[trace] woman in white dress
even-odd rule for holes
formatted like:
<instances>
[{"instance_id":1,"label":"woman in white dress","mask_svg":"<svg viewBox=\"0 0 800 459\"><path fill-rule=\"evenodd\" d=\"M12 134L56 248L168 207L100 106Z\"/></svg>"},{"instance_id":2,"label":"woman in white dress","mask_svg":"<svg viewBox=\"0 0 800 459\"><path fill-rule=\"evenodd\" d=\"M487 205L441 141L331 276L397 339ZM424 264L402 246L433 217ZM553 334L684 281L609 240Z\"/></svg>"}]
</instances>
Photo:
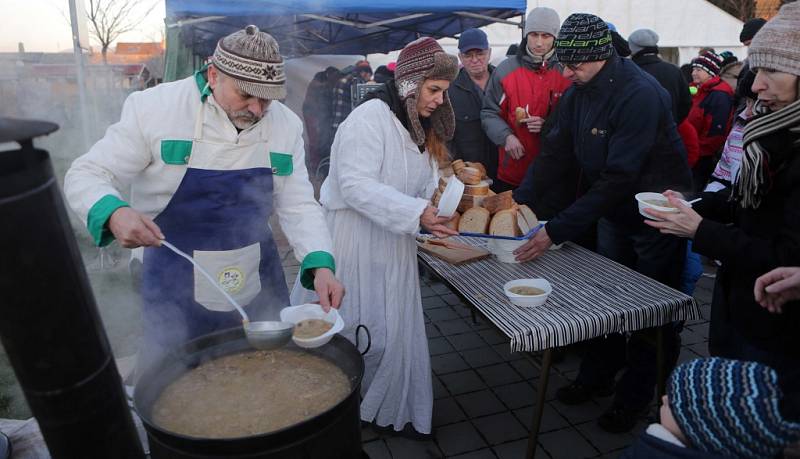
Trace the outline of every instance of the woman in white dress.
<instances>
[{"instance_id":1,"label":"woman in white dress","mask_svg":"<svg viewBox=\"0 0 800 459\"><path fill-rule=\"evenodd\" d=\"M357 324L366 325L371 333L372 347L365 357L366 372L362 383L361 419L377 426L423 438L431 432L432 402L431 368L422 310L415 235L422 227L439 237L456 233L442 225L449 219L438 217L429 200L437 186L438 176L437 161L448 156L444 143L452 138L455 118L446 91L458 72L456 58L445 53L435 40L425 37L408 44L400 53L394 80L390 80L353 111L339 127L332 146L330 172L321 189L321 200L334 241L334 253L337 261L336 272L347 292L340 310L346 324L343 334L354 342ZM303 301L298 295L293 295L293 303Z\"/></svg>"}]
</instances>

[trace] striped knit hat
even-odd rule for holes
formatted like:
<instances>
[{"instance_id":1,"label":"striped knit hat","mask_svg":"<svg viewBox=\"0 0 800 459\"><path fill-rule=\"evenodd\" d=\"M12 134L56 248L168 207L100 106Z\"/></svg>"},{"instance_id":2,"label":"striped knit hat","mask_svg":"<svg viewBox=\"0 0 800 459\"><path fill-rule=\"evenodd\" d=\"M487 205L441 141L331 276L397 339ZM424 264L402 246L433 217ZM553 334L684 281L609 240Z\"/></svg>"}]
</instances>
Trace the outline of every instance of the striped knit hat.
<instances>
[{"instance_id":1,"label":"striped knit hat","mask_svg":"<svg viewBox=\"0 0 800 459\"><path fill-rule=\"evenodd\" d=\"M608 59L614 54L613 39L607 24L599 17L591 14L581 13L573 13L562 24L554 45L558 61L565 64L574 63L600 61Z\"/></svg>"},{"instance_id":2,"label":"striped knit hat","mask_svg":"<svg viewBox=\"0 0 800 459\"><path fill-rule=\"evenodd\" d=\"M692 68L697 67L714 76L720 75L723 59L715 53L710 51L707 51L702 54L691 61Z\"/></svg>"},{"instance_id":3,"label":"striped knit hat","mask_svg":"<svg viewBox=\"0 0 800 459\"><path fill-rule=\"evenodd\" d=\"M447 80L451 82L456 78L458 71L458 62L456 57L445 53L437 41L429 37L422 37L406 45L399 55L395 72L395 80L400 98L404 101L411 126L410 135L417 145L423 145L425 141L425 132L421 124L416 107L419 87L425 79ZM436 109L429 119L434 130L443 141L449 141L453 136L455 128L455 116L447 94L445 93L443 104Z\"/></svg>"},{"instance_id":4,"label":"striped knit hat","mask_svg":"<svg viewBox=\"0 0 800 459\"><path fill-rule=\"evenodd\" d=\"M748 56L750 68L765 68L800 76L800 2L794 2L783 5L776 16L769 21L757 32L750 45Z\"/></svg>"},{"instance_id":5,"label":"striped knit hat","mask_svg":"<svg viewBox=\"0 0 800 459\"><path fill-rule=\"evenodd\" d=\"M233 78L236 86L245 93L263 99L273 100L286 98L284 63L276 40L268 34L260 31L256 25L249 25L244 29L233 33L219 40L212 58L212 63L217 70L224 74Z\"/></svg>"},{"instance_id":6,"label":"striped knit hat","mask_svg":"<svg viewBox=\"0 0 800 459\"><path fill-rule=\"evenodd\" d=\"M800 424L784 420L779 410L779 404L782 394L777 382L777 375L771 368L755 362L746 362L716 358L695 359L677 367L671 375L668 387L668 400L673 415L680 429L695 449L711 454L747 458L761 458L774 457L788 445L800 438Z\"/></svg>"}]
</instances>

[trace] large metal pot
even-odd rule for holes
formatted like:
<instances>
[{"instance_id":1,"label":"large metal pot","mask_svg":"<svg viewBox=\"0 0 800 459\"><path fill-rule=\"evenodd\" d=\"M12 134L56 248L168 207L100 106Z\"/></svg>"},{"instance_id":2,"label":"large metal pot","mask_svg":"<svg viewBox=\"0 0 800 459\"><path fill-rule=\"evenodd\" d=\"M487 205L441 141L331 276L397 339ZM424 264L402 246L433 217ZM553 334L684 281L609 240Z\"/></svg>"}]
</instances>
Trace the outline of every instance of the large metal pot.
<instances>
[{"instance_id":1,"label":"large metal pot","mask_svg":"<svg viewBox=\"0 0 800 459\"><path fill-rule=\"evenodd\" d=\"M248 344L241 326L203 336L193 340L156 362L142 373L134 392L134 405L147 431L152 458L279 458L286 459L357 458L362 456L360 418L360 386L364 370L363 359L354 345L337 334L327 345L314 349L302 349L290 343L287 347L324 358L337 365L351 381L351 390L348 396L332 408L312 418L284 429L261 435L229 439L208 439L191 437L168 431L155 424L152 419L152 407L164 388L187 371L204 362L227 355L253 349Z\"/></svg>"}]
</instances>

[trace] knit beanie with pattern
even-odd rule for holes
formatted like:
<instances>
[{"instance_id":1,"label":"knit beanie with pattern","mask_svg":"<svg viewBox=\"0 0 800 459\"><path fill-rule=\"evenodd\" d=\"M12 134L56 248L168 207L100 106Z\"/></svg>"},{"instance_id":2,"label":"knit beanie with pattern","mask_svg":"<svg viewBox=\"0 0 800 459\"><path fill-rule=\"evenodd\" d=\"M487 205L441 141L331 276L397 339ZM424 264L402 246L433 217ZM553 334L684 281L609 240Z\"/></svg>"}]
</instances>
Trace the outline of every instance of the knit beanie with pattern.
<instances>
[{"instance_id":1,"label":"knit beanie with pattern","mask_svg":"<svg viewBox=\"0 0 800 459\"><path fill-rule=\"evenodd\" d=\"M720 74L723 59L717 54L711 51L707 51L692 60L691 64L693 68L696 67L704 70L712 76L716 76Z\"/></svg>"},{"instance_id":2,"label":"knit beanie with pattern","mask_svg":"<svg viewBox=\"0 0 800 459\"><path fill-rule=\"evenodd\" d=\"M233 79L237 87L245 93L258 98L272 100L286 98L284 62L279 50L277 41L269 34L260 31L256 25L249 25L244 29L233 33L219 40L212 58L212 63L217 70Z\"/></svg>"},{"instance_id":3,"label":"knit beanie with pattern","mask_svg":"<svg viewBox=\"0 0 800 459\"><path fill-rule=\"evenodd\" d=\"M674 370L668 383L667 391L669 406L679 427L693 448L706 453L728 457L755 458L775 457L788 445L800 439L800 425L784 419L778 409L782 394L776 373L770 367L754 362L746 362L713 357L686 362Z\"/></svg>"},{"instance_id":4,"label":"knit beanie with pattern","mask_svg":"<svg viewBox=\"0 0 800 459\"><path fill-rule=\"evenodd\" d=\"M422 37L406 45L399 55L395 72L395 80L400 98L404 101L411 126L410 133L412 138L417 145L425 145L425 132L421 124L416 106L420 86L426 79L445 80L452 82L456 78L458 71L458 62L456 57L446 54L439 44L431 37ZM455 116L448 96L445 91L444 103L437 108L430 117L431 125L438 136L444 141L449 141L453 136L455 128Z\"/></svg>"},{"instance_id":5,"label":"knit beanie with pattern","mask_svg":"<svg viewBox=\"0 0 800 459\"><path fill-rule=\"evenodd\" d=\"M606 23L599 17L591 14L581 13L574 13L567 18L562 25L555 42L556 53L558 61L565 64L574 63L600 61L608 59L613 55L614 51L611 33Z\"/></svg>"},{"instance_id":6,"label":"knit beanie with pattern","mask_svg":"<svg viewBox=\"0 0 800 459\"><path fill-rule=\"evenodd\" d=\"M770 20L757 32L750 45L748 57L750 68L765 68L800 76L800 2L797 1L783 5L777 15Z\"/></svg>"}]
</instances>

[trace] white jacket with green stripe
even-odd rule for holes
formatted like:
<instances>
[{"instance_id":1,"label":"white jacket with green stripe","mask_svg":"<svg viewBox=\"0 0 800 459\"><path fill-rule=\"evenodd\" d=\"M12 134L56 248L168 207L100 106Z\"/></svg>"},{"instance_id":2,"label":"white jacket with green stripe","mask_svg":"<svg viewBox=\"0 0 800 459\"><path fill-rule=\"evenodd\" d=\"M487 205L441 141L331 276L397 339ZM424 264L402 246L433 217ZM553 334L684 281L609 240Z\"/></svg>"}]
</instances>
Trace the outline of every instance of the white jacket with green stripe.
<instances>
[{"instance_id":1,"label":"white jacket with green stripe","mask_svg":"<svg viewBox=\"0 0 800 459\"><path fill-rule=\"evenodd\" d=\"M90 233L98 245L106 245L114 239L107 227L107 220L117 208L128 205L140 212L154 218L164 209L177 189L186 171L198 110L204 109L203 139L228 143L253 142L267 138L274 175L273 196L274 210L301 266L301 275L308 269L320 267L334 268L330 236L320 206L315 200L305 165L301 120L289 109L278 101L272 101L261 121L248 129L238 132L221 107L216 103L201 73L188 78L131 94L124 103L120 121L109 127L105 135L87 153L75 160L66 174L64 186L66 198L71 207L85 222ZM123 194L129 194L130 204L123 200Z\"/></svg>"}]
</instances>

